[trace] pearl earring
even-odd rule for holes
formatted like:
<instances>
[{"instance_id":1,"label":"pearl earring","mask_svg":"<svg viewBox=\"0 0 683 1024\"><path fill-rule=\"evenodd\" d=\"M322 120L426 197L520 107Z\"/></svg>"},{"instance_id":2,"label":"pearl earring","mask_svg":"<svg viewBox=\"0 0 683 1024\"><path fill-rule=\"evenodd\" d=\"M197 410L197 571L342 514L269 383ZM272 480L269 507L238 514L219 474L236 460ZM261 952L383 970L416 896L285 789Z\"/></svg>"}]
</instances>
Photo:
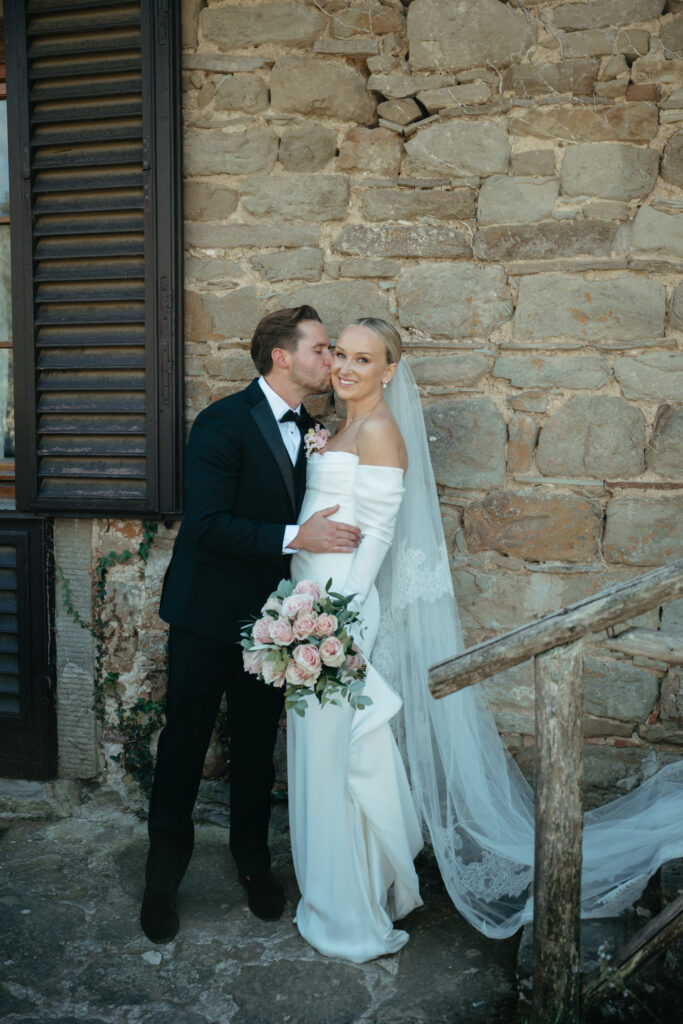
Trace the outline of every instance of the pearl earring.
<instances>
[{"instance_id":1,"label":"pearl earring","mask_svg":"<svg viewBox=\"0 0 683 1024\"><path fill-rule=\"evenodd\" d=\"M384 390L386 389L388 385L388 381L387 380L383 380L382 385Z\"/></svg>"}]
</instances>

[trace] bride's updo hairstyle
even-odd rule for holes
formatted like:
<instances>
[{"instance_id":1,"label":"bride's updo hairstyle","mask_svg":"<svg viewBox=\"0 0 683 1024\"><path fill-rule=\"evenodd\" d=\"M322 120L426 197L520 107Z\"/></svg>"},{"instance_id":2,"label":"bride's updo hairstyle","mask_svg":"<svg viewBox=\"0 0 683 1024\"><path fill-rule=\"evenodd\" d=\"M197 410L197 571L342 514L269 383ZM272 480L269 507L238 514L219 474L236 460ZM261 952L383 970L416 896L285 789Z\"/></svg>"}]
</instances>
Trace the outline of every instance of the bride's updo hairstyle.
<instances>
[{"instance_id":1,"label":"bride's updo hairstyle","mask_svg":"<svg viewBox=\"0 0 683 1024\"><path fill-rule=\"evenodd\" d=\"M381 319L369 317L362 317L351 322L348 326L362 326L367 328L377 335L382 341L385 347L386 358L388 364L398 363L401 357L402 351L402 341L399 333L392 325Z\"/></svg>"}]
</instances>

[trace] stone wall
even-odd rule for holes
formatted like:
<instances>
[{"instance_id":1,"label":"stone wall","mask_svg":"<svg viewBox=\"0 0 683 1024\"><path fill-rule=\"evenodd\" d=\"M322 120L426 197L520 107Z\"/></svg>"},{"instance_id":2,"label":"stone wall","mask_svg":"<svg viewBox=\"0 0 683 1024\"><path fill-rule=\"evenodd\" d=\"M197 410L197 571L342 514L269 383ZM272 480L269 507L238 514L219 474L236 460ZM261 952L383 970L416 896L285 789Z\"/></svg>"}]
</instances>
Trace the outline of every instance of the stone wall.
<instances>
[{"instance_id":1,"label":"stone wall","mask_svg":"<svg viewBox=\"0 0 683 1024\"><path fill-rule=\"evenodd\" d=\"M482 0L280 0L259 2L183 0L186 258L186 355L188 423L202 407L253 378L247 343L258 317L275 307L309 302L318 308L332 336L352 317L377 314L399 325L421 391L467 642L481 640L681 555L683 529L683 1L599 0L584 3ZM681 753L683 718L679 676L657 661L612 656L596 645L586 662L586 758L589 777L605 791L631 786L642 772ZM523 766L529 766L533 726L533 689L528 665L489 682L501 729ZM663 611L665 628L683 630L683 601ZM139 601L150 610L157 597L158 571ZM131 662L131 687L139 683L137 654ZM658 629L661 617L654 612L643 620Z\"/></svg>"}]
</instances>

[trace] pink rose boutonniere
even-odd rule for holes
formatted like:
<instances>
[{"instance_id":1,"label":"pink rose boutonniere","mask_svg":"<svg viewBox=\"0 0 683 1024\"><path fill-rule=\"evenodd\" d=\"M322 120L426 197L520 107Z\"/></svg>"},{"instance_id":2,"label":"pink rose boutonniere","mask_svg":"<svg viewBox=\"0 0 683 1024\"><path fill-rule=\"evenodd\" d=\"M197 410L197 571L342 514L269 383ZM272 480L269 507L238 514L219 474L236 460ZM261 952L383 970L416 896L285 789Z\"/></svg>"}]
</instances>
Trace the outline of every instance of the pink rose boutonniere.
<instances>
[{"instance_id":1,"label":"pink rose boutonniere","mask_svg":"<svg viewBox=\"0 0 683 1024\"><path fill-rule=\"evenodd\" d=\"M317 424L314 428L309 428L303 439L306 458L310 459L311 455L316 452L320 453L326 446L331 436L331 432Z\"/></svg>"}]
</instances>

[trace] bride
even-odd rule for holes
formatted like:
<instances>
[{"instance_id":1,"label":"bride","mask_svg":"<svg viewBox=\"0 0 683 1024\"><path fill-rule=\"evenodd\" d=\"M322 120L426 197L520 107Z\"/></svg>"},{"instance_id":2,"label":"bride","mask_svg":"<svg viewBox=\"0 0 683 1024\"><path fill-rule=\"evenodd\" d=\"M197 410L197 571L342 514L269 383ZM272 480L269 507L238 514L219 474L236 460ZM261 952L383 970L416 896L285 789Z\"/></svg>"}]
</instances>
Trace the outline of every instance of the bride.
<instances>
[{"instance_id":1,"label":"bride","mask_svg":"<svg viewBox=\"0 0 683 1024\"><path fill-rule=\"evenodd\" d=\"M292 560L293 578L310 578L354 597L365 629L356 639L370 664L365 688L374 703L363 711L320 704L311 696L305 718L288 712L288 763L291 838L295 870L301 893L295 920L302 936L321 952L359 962L399 950L409 937L392 924L421 903L412 862L422 843L416 811L426 827L448 892L461 914L488 937L507 938L533 917L534 793L501 740L481 686L472 687L436 702L427 687L427 667L464 649L418 391L402 353L399 332L381 320L362 317L339 336L332 369L333 388L346 403L347 416L323 453L311 456L301 521L320 508L339 503L335 517L361 526L362 540L354 554L312 554L301 550ZM651 874L665 861L683 855L683 760L668 766L629 793L585 815L581 913L585 918L616 915L639 895Z\"/></svg>"}]
</instances>

